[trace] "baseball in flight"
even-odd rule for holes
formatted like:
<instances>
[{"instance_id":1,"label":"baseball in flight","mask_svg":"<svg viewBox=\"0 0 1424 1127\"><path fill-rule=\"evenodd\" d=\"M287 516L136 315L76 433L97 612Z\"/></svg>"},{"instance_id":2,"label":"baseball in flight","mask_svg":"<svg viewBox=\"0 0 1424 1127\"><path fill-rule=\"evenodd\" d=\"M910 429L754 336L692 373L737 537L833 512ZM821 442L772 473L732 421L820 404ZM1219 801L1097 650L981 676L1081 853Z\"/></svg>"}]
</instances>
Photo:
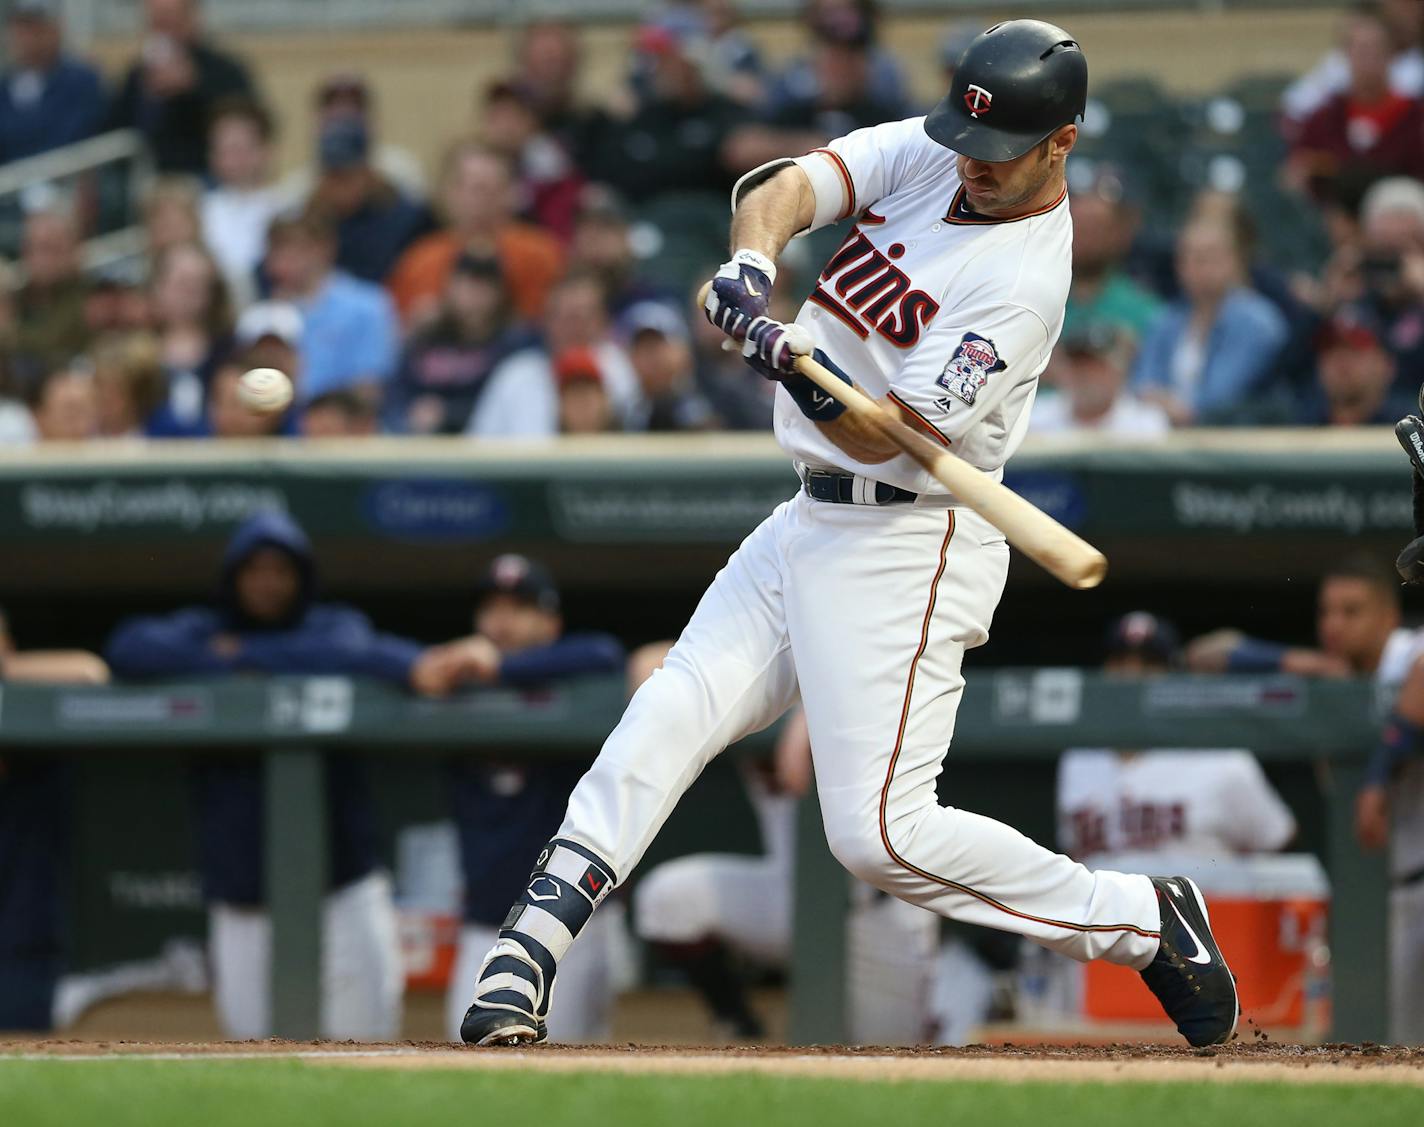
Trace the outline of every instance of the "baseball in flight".
<instances>
[{"instance_id":1,"label":"baseball in flight","mask_svg":"<svg viewBox=\"0 0 1424 1127\"><path fill-rule=\"evenodd\" d=\"M280 370L268 367L251 369L240 377L238 388L239 399L249 409L261 415L283 411L291 402L293 397L293 386L288 376Z\"/></svg>"}]
</instances>

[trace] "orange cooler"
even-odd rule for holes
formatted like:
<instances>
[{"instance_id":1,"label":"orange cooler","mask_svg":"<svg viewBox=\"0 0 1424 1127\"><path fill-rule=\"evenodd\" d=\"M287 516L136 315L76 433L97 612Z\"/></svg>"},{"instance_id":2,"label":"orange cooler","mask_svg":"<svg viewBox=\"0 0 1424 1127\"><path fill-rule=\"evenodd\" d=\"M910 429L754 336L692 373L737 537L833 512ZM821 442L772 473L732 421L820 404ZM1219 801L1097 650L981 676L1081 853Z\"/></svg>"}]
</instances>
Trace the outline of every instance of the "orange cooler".
<instances>
[{"instance_id":1,"label":"orange cooler","mask_svg":"<svg viewBox=\"0 0 1424 1127\"><path fill-rule=\"evenodd\" d=\"M1288 1032L1306 1039L1321 1039L1328 1033L1330 1023L1329 952L1327 938L1329 887L1325 872L1314 855L1273 855L1204 861L1153 854L1132 854L1095 859L1092 868L1186 876L1197 882L1207 901L1213 932L1239 983L1243 1034L1249 1021L1265 1031ZM1118 1024L1161 1021L1161 1007L1134 970L1097 960L1085 966L1083 989L1083 1016L1091 1022Z\"/></svg>"}]
</instances>

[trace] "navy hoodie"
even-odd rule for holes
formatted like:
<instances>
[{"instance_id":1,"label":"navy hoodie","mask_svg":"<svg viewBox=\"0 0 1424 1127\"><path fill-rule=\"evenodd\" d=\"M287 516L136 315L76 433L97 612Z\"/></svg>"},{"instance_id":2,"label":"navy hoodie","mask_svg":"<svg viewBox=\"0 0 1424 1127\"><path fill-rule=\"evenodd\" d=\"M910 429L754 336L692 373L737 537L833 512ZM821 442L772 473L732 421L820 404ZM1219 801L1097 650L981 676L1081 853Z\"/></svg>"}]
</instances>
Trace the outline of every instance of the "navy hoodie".
<instances>
[{"instance_id":1,"label":"navy hoodie","mask_svg":"<svg viewBox=\"0 0 1424 1127\"><path fill-rule=\"evenodd\" d=\"M134 618L121 623L109 640L105 655L116 676L127 679L211 676L239 673L373 676L405 686L421 648L415 641L378 633L364 614L344 605L315 602L316 576L310 541L283 511L265 511L255 515L237 529L224 555L216 605L188 608L167 616ZM200 860L208 899L242 905L263 903L262 773L260 765L247 757L202 762L196 770ZM376 864L374 811L364 764L355 757L331 755L325 759L332 888L341 887L370 873ZM287 619L274 625L249 620L237 602L234 578L242 563L262 547L275 547L291 555L301 574L301 591ZM215 653L212 641L221 634L238 639L236 654Z\"/></svg>"}]
</instances>

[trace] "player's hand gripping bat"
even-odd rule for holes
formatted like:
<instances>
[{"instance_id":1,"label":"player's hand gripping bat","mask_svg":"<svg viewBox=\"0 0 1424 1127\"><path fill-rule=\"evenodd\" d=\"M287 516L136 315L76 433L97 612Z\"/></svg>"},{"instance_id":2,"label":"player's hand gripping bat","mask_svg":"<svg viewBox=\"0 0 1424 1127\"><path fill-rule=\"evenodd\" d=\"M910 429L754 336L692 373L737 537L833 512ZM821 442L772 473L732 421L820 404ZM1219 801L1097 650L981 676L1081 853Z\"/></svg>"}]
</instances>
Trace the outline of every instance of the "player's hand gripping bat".
<instances>
[{"instance_id":1,"label":"player's hand gripping bat","mask_svg":"<svg viewBox=\"0 0 1424 1127\"><path fill-rule=\"evenodd\" d=\"M809 356L798 356L795 362L797 370L911 457L961 501L1002 531L1010 544L1026 554L1064 584L1083 591L1099 585L1107 573L1107 559L1099 550L992 477L910 428L862 391L842 381ZM698 296L699 310L706 304L708 286Z\"/></svg>"}]
</instances>

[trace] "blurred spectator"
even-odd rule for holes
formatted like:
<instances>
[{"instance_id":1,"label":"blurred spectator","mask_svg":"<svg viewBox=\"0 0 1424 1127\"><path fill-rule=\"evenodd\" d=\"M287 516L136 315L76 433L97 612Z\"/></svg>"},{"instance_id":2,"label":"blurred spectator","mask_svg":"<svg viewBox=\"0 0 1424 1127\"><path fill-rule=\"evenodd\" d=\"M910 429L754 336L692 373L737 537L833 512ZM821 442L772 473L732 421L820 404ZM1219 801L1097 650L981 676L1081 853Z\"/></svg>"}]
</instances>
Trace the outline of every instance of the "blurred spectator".
<instances>
[{"instance_id":1,"label":"blurred spectator","mask_svg":"<svg viewBox=\"0 0 1424 1127\"><path fill-rule=\"evenodd\" d=\"M67 865L71 844L69 768L59 761L0 757L0 1030L41 1032L51 1028L55 990L62 968L67 940L63 924L69 887ZM0 682L98 685L109 681L109 671L101 658L83 651L26 651L17 649L0 609Z\"/></svg>"},{"instance_id":2,"label":"blurred spectator","mask_svg":"<svg viewBox=\"0 0 1424 1127\"><path fill-rule=\"evenodd\" d=\"M193 177L176 175L158 178L143 199L143 219L148 253L152 258L179 244L201 243L204 239L200 213L202 196L201 183Z\"/></svg>"},{"instance_id":3,"label":"blurred spectator","mask_svg":"<svg viewBox=\"0 0 1424 1127\"><path fill-rule=\"evenodd\" d=\"M583 60L577 33L568 23L548 19L532 21L522 29L515 51L515 61L511 79L519 83L530 100L544 128L572 149L584 132L590 114L578 104L578 87Z\"/></svg>"},{"instance_id":4,"label":"blurred spectator","mask_svg":"<svg viewBox=\"0 0 1424 1127\"><path fill-rule=\"evenodd\" d=\"M711 89L702 71L706 43L688 21L665 16L643 22L634 41L640 57L649 67L647 91L627 118L602 117L580 159L589 178L609 183L628 199L637 203L671 193L702 194L721 200L736 178L726 158L726 143L735 128L748 120L746 110Z\"/></svg>"},{"instance_id":5,"label":"blurred spectator","mask_svg":"<svg viewBox=\"0 0 1424 1127\"><path fill-rule=\"evenodd\" d=\"M697 385L727 429L742 431L767 431L772 425L775 385L757 377L737 349L728 350L721 346L728 337L703 317L693 317L691 325ZM780 293L794 291L794 285L782 290L773 290L772 301L776 304ZM796 312L794 307L787 311L788 319L794 319ZM774 308L769 315L780 320L781 315Z\"/></svg>"},{"instance_id":6,"label":"blurred spectator","mask_svg":"<svg viewBox=\"0 0 1424 1127\"><path fill-rule=\"evenodd\" d=\"M0 447L29 444L37 438L34 418L27 404L14 396L13 389L0 386Z\"/></svg>"},{"instance_id":7,"label":"blurred spectator","mask_svg":"<svg viewBox=\"0 0 1424 1127\"><path fill-rule=\"evenodd\" d=\"M1126 328L1109 321L1094 323L1081 321L1071 334L1065 334L1058 347L1058 393L1041 396L1035 404L1030 423L1033 433L1052 434L1090 432L1127 438L1156 439L1168 434L1172 425L1162 406L1138 398L1125 388L1134 345Z\"/></svg>"},{"instance_id":8,"label":"blurred spectator","mask_svg":"<svg viewBox=\"0 0 1424 1127\"><path fill-rule=\"evenodd\" d=\"M256 270L263 257L268 227L282 207L280 191L271 181L275 122L265 107L249 99L230 99L215 107L209 130L209 162L214 180L201 197L202 239L219 264L236 307L244 308L256 293Z\"/></svg>"},{"instance_id":9,"label":"blurred spectator","mask_svg":"<svg viewBox=\"0 0 1424 1127\"><path fill-rule=\"evenodd\" d=\"M411 199L423 199L428 189L422 161L408 149L380 141L373 92L365 77L356 72L336 72L325 77L318 85L313 98L314 120L311 132L313 137L319 137L328 122L337 119L355 120L365 126L370 149L370 162L380 175ZM286 205L297 206L310 197L319 175L319 165L315 163L292 170L280 181L278 192Z\"/></svg>"},{"instance_id":10,"label":"blurred spectator","mask_svg":"<svg viewBox=\"0 0 1424 1127\"><path fill-rule=\"evenodd\" d=\"M466 434L478 437L543 437L555 435L558 429L558 395L552 359L575 347L591 349L616 416L620 421L639 399L638 380L622 347L615 341L600 278L583 273L568 276L550 292L543 323L542 343L519 351L502 362L490 376L466 427Z\"/></svg>"},{"instance_id":11,"label":"blurred spectator","mask_svg":"<svg viewBox=\"0 0 1424 1127\"><path fill-rule=\"evenodd\" d=\"M1349 69L1349 87L1333 95L1301 124L1285 169L1289 183L1317 192L1345 168L1368 168L1380 174L1424 175L1424 109L1417 95L1401 95L1390 87L1390 62L1395 45L1389 27L1376 8L1356 9L1348 22L1345 46Z\"/></svg>"},{"instance_id":12,"label":"blurred spectator","mask_svg":"<svg viewBox=\"0 0 1424 1127\"><path fill-rule=\"evenodd\" d=\"M843 41L850 36L865 37L869 48L868 95L874 103L891 109L888 120L903 118L911 114L907 83L900 63L894 54L877 46L880 16L879 7L875 0L806 0L802 21L811 34L813 42L829 39ZM790 102L815 100L820 80L814 58L803 57L792 62L770 87L769 102L772 113Z\"/></svg>"},{"instance_id":13,"label":"blurred spectator","mask_svg":"<svg viewBox=\"0 0 1424 1127\"><path fill-rule=\"evenodd\" d=\"M688 327L681 315L661 303L645 302L631 308L619 323L627 339L628 357L638 381L639 398L624 414L624 430L648 433L709 430L717 426L718 420L711 406L697 390Z\"/></svg>"},{"instance_id":14,"label":"blurred spectator","mask_svg":"<svg viewBox=\"0 0 1424 1127\"><path fill-rule=\"evenodd\" d=\"M649 300L658 300L674 306L680 305L677 295L649 282L642 274L635 251L627 212L615 193L605 185L589 184L584 187L579 199L569 251L569 267L571 271L589 273L599 277L605 287L611 312L615 318L637 303Z\"/></svg>"},{"instance_id":15,"label":"blurred spectator","mask_svg":"<svg viewBox=\"0 0 1424 1127\"><path fill-rule=\"evenodd\" d=\"M1144 398L1159 400L1176 426L1229 420L1263 384L1286 338L1286 321L1274 305L1245 286L1246 264L1234 231L1220 222L1198 219L1185 227L1178 238L1177 270L1183 296L1166 307L1154 321L1142 343L1132 374L1132 390Z\"/></svg>"},{"instance_id":16,"label":"blurred spectator","mask_svg":"<svg viewBox=\"0 0 1424 1127\"><path fill-rule=\"evenodd\" d=\"M149 333L137 332L101 339L90 353L96 393L99 435L109 438L143 437L149 419L163 403L167 389L167 379L157 341Z\"/></svg>"},{"instance_id":17,"label":"blurred spectator","mask_svg":"<svg viewBox=\"0 0 1424 1127\"><path fill-rule=\"evenodd\" d=\"M313 399L302 413L300 423L300 433L306 438L335 438L368 437L378 434L378 412L369 399L350 390L335 390Z\"/></svg>"},{"instance_id":18,"label":"blurred spectator","mask_svg":"<svg viewBox=\"0 0 1424 1127\"><path fill-rule=\"evenodd\" d=\"M512 82L497 82L487 88L479 118L480 137L485 144L508 159L517 176L517 189L521 202L519 213L537 225L551 231L566 240L570 237L583 179L565 146L544 130L532 100L523 86Z\"/></svg>"},{"instance_id":19,"label":"blurred spectator","mask_svg":"<svg viewBox=\"0 0 1424 1127\"><path fill-rule=\"evenodd\" d=\"M947 90L952 84L961 59L968 46L984 30L979 22L974 20L966 20L952 24L944 33L939 43L939 55L941 88Z\"/></svg>"},{"instance_id":20,"label":"blurred spectator","mask_svg":"<svg viewBox=\"0 0 1424 1127\"><path fill-rule=\"evenodd\" d=\"M1333 97L1347 91L1351 83L1351 62L1348 50L1348 40L1356 12L1379 16L1389 29L1391 52L1388 69L1389 87L1394 93L1413 98L1424 96L1424 54L1419 47L1424 31L1424 6L1417 0L1366 1L1354 4L1351 14L1341 21L1340 38L1342 45L1329 51L1315 67L1292 83L1282 95L1281 106L1289 134Z\"/></svg>"},{"instance_id":21,"label":"blurred spectator","mask_svg":"<svg viewBox=\"0 0 1424 1127\"><path fill-rule=\"evenodd\" d=\"M6 16L6 41L11 64L0 81L0 165L86 139L99 131L106 113L106 99L100 74L93 66L64 52L58 0L13 0Z\"/></svg>"},{"instance_id":22,"label":"blurred spectator","mask_svg":"<svg viewBox=\"0 0 1424 1127\"><path fill-rule=\"evenodd\" d=\"M61 210L36 211L25 217L20 258L25 272L25 282L13 295L16 322L15 343L17 351L54 363L64 363L87 347L90 338L83 311L88 287L82 276L79 237L73 218Z\"/></svg>"},{"instance_id":23,"label":"blurred spectator","mask_svg":"<svg viewBox=\"0 0 1424 1127\"><path fill-rule=\"evenodd\" d=\"M1071 285L1065 312L1063 334L1071 334L1084 324L1111 324L1125 328L1136 339L1141 339L1162 307L1154 295L1132 279L1123 268L1140 225L1141 212L1120 170L1110 165L1099 165L1085 184L1074 183L1069 199L1073 228Z\"/></svg>"},{"instance_id":24,"label":"blurred spectator","mask_svg":"<svg viewBox=\"0 0 1424 1127\"><path fill-rule=\"evenodd\" d=\"M277 218L269 230L266 269L271 279L275 299L293 304L301 314L300 373L295 387L298 405L336 389L359 388L377 402L381 387L394 372L400 335L394 308L384 289L333 268L336 250L335 228L322 213L309 209L296 216Z\"/></svg>"},{"instance_id":25,"label":"blurred spectator","mask_svg":"<svg viewBox=\"0 0 1424 1127\"><path fill-rule=\"evenodd\" d=\"M282 413L255 412L243 403L239 395L239 381L245 372L255 367L273 366L268 356L262 355L259 349L229 354L219 362L213 374L207 399L206 428L210 437L242 439L272 436L281 432L286 420Z\"/></svg>"},{"instance_id":26,"label":"blurred spectator","mask_svg":"<svg viewBox=\"0 0 1424 1127\"><path fill-rule=\"evenodd\" d=\"M1301 425L1320 426L1392 425L1400 415L1412 409L1412 405L1391 400L1390 394L1395 378L1395 363L1367 316L1347 310L1335 315L1320 328L1315 340L1317 393L1300 420Z\"/></svg>"},{"instance_id":27,"label":"blurred spectator","mask_svg":"<svg viewBox=\"0 0 1424 1127\"><path fill-rule=\"evenodd\" d=\"M446 227L417 240L398 262L387 283L407 326L429 319L436 310L454 262L464 251L499 257L514 307L521 318L534 319L542 313L548 290L563 270L563 252L553 235L515 219L517 204L514 170L507 158L478 143L463 140L452 147L445 159L440 200Z\"/></svg>"},{"instance_id":28,"label":"blurred spectator","mask_svg":"<svg viewBox=\"0 0 1424 1127\"><path fill-rule=\"evenodd\" d=\"M127 274L114 271L91 279L84 303L84 320L90 339L96 339L113 333L124 334L147 329L150 324L150 312L147 288L134 282Z\"/></svg>"},{"instance_id":29,"label":"blurred spectator","mask_svg":"<svg viewBox=\"0 0 1424 1127\"><path fill-rule=\"evenodd\" d=\"M415 333L407 343L395 378L387 390L384 408L388 425L399 433L462 433L496 366L514 352L531 344L530 333L516 328L499 260L465 253L457 259L446 285L443 302L435 320Z\"/></svg>"},{"instance_id":30,"label":"blurred spectator","mask_svg":"<svg viewBox=\"0 0 1424 1127\"><path fill-rule=\"evenodd\" d=\"M800 89L791 88L760 124L740 127L733 135L727 147L727 160L736 168L753 168L788 154L809 151L849 132L906 116L908 111L903 101L877 98L873 85L871 19L856 5L823 5L824 13L811 28L814 46L810 61L811 83Z\"/></svg>"},{"instance_id":31,"label":"blurred spectator","mask_svg":"<svg viewBox=\"0 0 1424 1127\"><path fill-rule=\"evenodd\" d=\"M202 434L204 427L204 403L215 362L230 347L233 327L232 309L223 278L214 259L200 243L174 244L155 259L150 282L151 320L158 339L167 386L163 406L148 419L147 432L154 437L190 437Z\"/></svg>"},{"instance_id":32,"label":"blurred spectator","mask_svg":"<svg viewBox=\"0 0 1424 1127\"><path fill-rule=\"evenodd\" d=\"M93 373L83 366L72 365L51 369L39 381L32 394L31 407L37 438L43 441L86 441L98 435L98 401Z\"/></svg>"},{"instance_id":33,"label":"blurred spectator","mask_svg":"<svg viewBox=\"0 0 1424 1127\"><path fill-rule=\"evenodd\" d=\"M384 282L405 249L422 231L426 223L426 212L370 164L369 139L364 121L356 117L337 116L324 121L318 139L320 173L307 206L321 209L335 221L337 232L337 266L353 276L374 283Z\"/></svg>"},{"instance_id":34,"label":"blurred spectator","mask_svg":"<svg viewBox=\"0 0 1424 1127\"><path fill-rule=\"evenodd\" d=\"M510 900L523 887L533 863L562 820L570 790L586 768L580 763L488 762L463 759L452 767L453 803L465 881L464 920L446 1007L448 1036L459 1041L459 1029L482 958L496 938ZM586 675L617 672L624 664L623 648L616 638L602 633L565 633L558 589L546 567L521 555L497 556L479 585L473 636L445 647L455 656L463 649L473 683L527 690ZM549 1034L553 1041L591 1041L608 1037L613 987L609 975L611 929L615 916L598 926L592 919L567 959L559 964L560 1011L550 1016Z\"/></svg>"},{"instance_id":35,"label":"blurred spectator","mask_svg":"<svg viewBox=\"0 0 1424 1127\"><path fill-rule=\"evenodd\" d=\"M134 679L259 674L327 674L372 677L422 693L441 694L470 672L459 656L376 631L363 613L344 605L315 602L317 572L313 549L304 532L283 512L266 510L253 516L237 529L222 560L217 605L189 607L164 617L133 618L119 624L105 650L116 675ZM329 808L330 890L324 902L322 1029L323 1036L385 1040L399 1031L402 981L389 879L377 867L376 822L364 766L359 758L331 755L324 764ZM261 766L249 757L206 761L195 770L200 861L209 908L209 936L217 1012L228 1037L256 1038L270 1035L270 922L264 909Z\"/></svg>"},{"instance_id":36,"label":"blurred spectator","mask_svg":"<svg viewBox=\"0 0 1424 1127\"><path fill-rule=\"evenodd\" d=\"M1359 304L1379 322L1382 339L1395 359L1397 375L1393 395L1402 404L1413 400L1424 365L1424 185L1406 178L1388 178L1371 187L1361 206L1361 256L1358 260Z\"/></svg>"},{"instance_id":37,"label":"blurred spectator","mask_svg":"<svg viewBox=\"0 0 1424 1127\"><path fill-rule=\"evenodd\" d=\"M158 170L202 175L207 172L207 121L215 105L225 97L236 95L254 96L253 83L242 61L220 51L200 35L200 0L144 0L145 34L140 56L130 67L111 107L110 128L136 128L146 136Z\"/></svg>"},{"instance_id":38,"label":"blurred spectator","mask_svg":"<svg viewBox=\"0 0 1424 1127\"><path fill-rule=\"evenodd\" d=\"M741 15L734 0L694 0L705 23L708 44L707 72L709 83L720 93L743 106L756 107L763 102L765 94L765 77L760 53L755 43L740 27Z\"/></svg>"},{"instance_id":39,"label":"blurred spectator","mask_svg":"<svg viewBox=\"0 0 1424 1127\"><path fill-rule=\"evenodd\" d=\"M617 429L612 407L593 351L585 347L572 347L554 357L553 369L558 391L558 432L565 435L608 433Z\"/></svg>"},{"instance_id":40,"label":"blurred spectator","mask_svg":"<svg viewBox=\"0 0 1424 1127\"><path fill-rule=\"evenodd\" d=\"M1296 820L1249 750L1156 749L1135 751L1079 748L1067 750L1059 761L1057 784L1058 847L1080 862L1113 853L1148 851L1223 860L1236 855L1280 851L1290 842L1296 831ZM1124 616L1112 626L1104 671L1114 676L1158 677L1180 666L1180 645L1173 625L1141 610Z\"/></svg>"}]
</instances>

